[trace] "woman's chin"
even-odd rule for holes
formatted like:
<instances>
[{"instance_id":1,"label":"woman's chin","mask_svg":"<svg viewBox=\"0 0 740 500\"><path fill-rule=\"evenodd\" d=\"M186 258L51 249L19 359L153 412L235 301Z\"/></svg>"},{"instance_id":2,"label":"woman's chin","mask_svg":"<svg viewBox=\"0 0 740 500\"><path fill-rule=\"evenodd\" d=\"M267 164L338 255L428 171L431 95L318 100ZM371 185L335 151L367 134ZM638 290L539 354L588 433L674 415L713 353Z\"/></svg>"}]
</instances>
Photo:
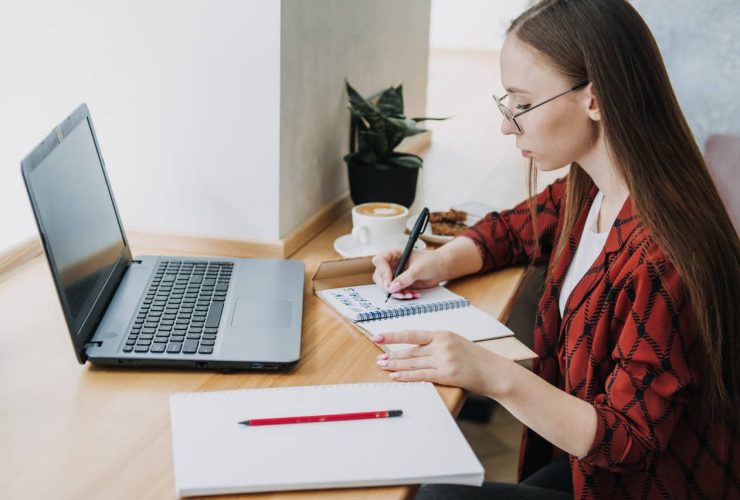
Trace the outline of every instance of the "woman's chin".
<instances>
[{"instance_id":1,"label":"woman's chin","mask_svg":"<svg viewBox=\"0 0 740 500\"><path fill-rule=\"evenodd\" d=\"M534 158L534 165L538 171L547 172L558 170L567 165L559 163L555 164L546 160L538 159Z\"/></svg>"}]
</instances>

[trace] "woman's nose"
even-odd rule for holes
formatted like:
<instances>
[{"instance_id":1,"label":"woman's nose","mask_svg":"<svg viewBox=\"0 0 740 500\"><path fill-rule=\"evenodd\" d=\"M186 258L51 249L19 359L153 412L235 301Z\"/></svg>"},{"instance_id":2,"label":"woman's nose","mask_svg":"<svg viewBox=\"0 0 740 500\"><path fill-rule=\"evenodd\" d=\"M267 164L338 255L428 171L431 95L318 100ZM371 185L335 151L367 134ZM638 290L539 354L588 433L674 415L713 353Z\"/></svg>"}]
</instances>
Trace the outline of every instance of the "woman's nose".
<instances>
[{"instance_id":1,"label":"woman's nose","mask_svg":"<svg viewBox=\"0 0 740 500\"><path fill-rule=\"evenodd\" d=\"M508 119L502 116L501 129L502 134L507 135L514 135L518 134L517 127L516 129L515 125Z\"/></svg>"}]
</instances>

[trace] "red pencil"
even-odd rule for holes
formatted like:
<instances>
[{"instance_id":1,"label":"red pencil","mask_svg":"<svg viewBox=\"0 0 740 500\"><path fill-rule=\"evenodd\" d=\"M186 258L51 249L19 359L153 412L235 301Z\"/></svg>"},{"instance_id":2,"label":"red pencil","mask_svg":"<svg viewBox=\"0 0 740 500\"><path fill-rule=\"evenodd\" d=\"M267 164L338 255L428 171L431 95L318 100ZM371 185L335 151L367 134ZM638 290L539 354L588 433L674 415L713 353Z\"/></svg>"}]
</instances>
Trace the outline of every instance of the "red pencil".
<instances>
[{"instance_id":1,"label":"red pencil","mask_svg":"<svg viewBox=\"0 0 740 500\"><path fill-rule=\"evenodd\" d=\"M272 425L308 423L351 420L398 417L403 414L403 410L384 410L378 411L337 414L303 416L251 419L239 422L239 424L249 426Z\"/></svg>"}]
</instances>

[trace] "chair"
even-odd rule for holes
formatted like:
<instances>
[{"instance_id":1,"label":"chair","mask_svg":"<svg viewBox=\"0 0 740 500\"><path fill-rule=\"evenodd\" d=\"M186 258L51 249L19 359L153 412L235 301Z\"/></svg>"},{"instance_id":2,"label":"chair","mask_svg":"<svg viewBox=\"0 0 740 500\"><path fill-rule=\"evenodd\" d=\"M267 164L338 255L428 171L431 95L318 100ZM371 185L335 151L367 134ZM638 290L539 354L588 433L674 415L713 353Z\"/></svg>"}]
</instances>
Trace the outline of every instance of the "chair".
<instances>
[{"instance_id":1,"label":"chair","mask_svg":"<svg viewBox=\"0 0 740 500\"><path fill-rule=\"evenodd\" d=\"M736 231L740 232L740 181L738 175L740 171L740 136L726 135L713 135L708 138L705 149L705 159L710 173L714 181L720 196L728 212Z\"/></svg>"}]
</instances>

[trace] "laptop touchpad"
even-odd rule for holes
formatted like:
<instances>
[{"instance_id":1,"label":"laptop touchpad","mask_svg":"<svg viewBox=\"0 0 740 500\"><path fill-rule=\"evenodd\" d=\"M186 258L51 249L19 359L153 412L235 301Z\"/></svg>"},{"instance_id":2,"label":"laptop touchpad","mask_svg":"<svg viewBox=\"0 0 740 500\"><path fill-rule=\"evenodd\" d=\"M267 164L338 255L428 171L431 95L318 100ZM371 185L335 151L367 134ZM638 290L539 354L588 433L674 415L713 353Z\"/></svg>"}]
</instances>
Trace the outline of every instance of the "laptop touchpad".
<instances>
[{"instance_id":1,"label":"laptop touchpad","mask_svg":"<svg viewBox=\"0 0 740 500\"><path fill-rule=\"evenodd\" d=\"M284 300L264 298L239 297L236 301L233 318L231 324L233 328L248 327L273 328L288 328L291 324L291 319L292 305L290 300Z\"/></svg>"}]
</instances>

